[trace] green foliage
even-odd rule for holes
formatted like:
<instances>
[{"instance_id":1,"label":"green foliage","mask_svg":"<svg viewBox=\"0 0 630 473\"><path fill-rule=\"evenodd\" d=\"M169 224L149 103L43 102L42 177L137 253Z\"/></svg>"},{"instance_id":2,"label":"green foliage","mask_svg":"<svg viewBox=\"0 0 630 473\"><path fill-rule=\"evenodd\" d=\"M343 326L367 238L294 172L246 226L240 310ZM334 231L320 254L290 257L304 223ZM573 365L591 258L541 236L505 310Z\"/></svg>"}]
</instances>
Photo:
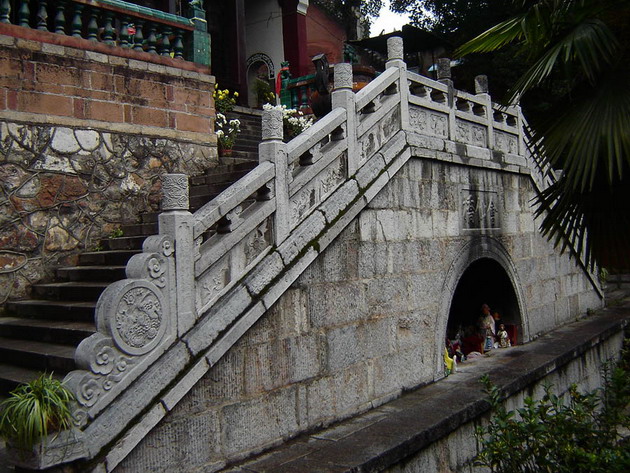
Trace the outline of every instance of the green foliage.
<instances>
[{"instance_id":1,"label":"green foliage","mask_svg":"<svg viewBox=\"0 0 630 473\"><path fill-rule=\"evenodd\" d=\"M4 438L13 442L17 448L31 449L33 445L47 436L49 431L60 431L68 428L70 424L71 414L69 407L70 402L74 399L73 394L60 382L52 378L52 374L42 374L39 378L27 384L22 385L15 389L5 401L0 404L0 435Z\"/></svg>"},{"instance_id":2,"label":"green foliage","mask_svg":"<svg viewBox=\"0 0 630 473\"><path fill-rule=\"evenodd\" d=\"M274 104L276 98L275 94L272 90L271 86L268 81L257 78L256 77L253 88L257 98L257 104L260 108L265 104L269 103Z\"/></svg>"},{"instance_id":3,"label":"green foliage","mask_svg":"<svg viewBox=\"0 0 630 473\"><path fill-rule=\"evenodd\" d=\"M112 231L109 236L111 238L119 238L123 236L124 234L123 230L119 227L118 227L113 230Z\"/></svg>"},{"instance_id":4,"label":"green foliage","mask_svg":"<svg viewBox=\"0 0 630 473\"><path fill-rule=\"evenodd\" d=\"M514 411L507 411L502 402L504 398L499 388L490 382L486 375L482 380L493 409L493 415L487 427L477 427L476 436L479 452L475 458L475 465L488 467L492 473L541 473L545 472L564 473L620 473L630 471L630 450L621 443L617 428L630 425L630 420L624 409L630 401L630 375L619 366L615 370L606 369L604 375L607 384L604 389L581 395L574 384L569 390L567 401L553 393L550 386L545 386L545 394L541 400L535 401L530 397L526 398L523 407Z\"/></svg>"}]
</instances>

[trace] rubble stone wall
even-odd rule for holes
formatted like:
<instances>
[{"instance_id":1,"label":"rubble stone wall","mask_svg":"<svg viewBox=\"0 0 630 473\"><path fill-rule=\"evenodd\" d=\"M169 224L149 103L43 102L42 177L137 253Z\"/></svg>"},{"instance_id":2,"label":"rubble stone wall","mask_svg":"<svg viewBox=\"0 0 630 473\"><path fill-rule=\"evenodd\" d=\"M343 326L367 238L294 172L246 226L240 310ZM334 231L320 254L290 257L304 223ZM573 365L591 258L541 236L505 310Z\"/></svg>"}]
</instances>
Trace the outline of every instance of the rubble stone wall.
<instances>
[{"instance_id":1,"label":"rubble stone wall","mask_svg":"<svg viewBox=\"0 0 630 473\"><path fill-rule=\"evenodd\" d=\"M123 223L137 222L142 212L158 211L161 194L161 176L169 172L180 172L192 175L201 173L216 162L216 148L202 144L128 133L119 133L90 128L24 123L0 119L0 301L28 296L30 284L51 278L55 266L75 264L80 251L99 250L99 239L108 236Z\"/></svg>"},{"instance_id":2,"label":"rubble stone wall","mask_svg":"<svg viewBox=\"0 0 630 473\"><path fill-rule=\"evenodd\" d=\"M592 308L601 307L601 299L584 271L539 235L529 202L535 193L528 175L442 163L436 160L411 158L364 210L307 269L273 307L225 355L115 469L116 473L147 471L218 471L231 462L279 444L296 435L344 419L398 397L402 391L435 381L443 376L442 360L449 302L453 297L457 281L472 259L461 255L474 238L487 237L503 260L519 300L525 342L562 324ZM471 230L474 220L469 199L471 190L495 193L494 207L496 220L487 219L483 229ZM459 268L454 277L449 273L452 267Z\"/></svg>"}]
</instances>

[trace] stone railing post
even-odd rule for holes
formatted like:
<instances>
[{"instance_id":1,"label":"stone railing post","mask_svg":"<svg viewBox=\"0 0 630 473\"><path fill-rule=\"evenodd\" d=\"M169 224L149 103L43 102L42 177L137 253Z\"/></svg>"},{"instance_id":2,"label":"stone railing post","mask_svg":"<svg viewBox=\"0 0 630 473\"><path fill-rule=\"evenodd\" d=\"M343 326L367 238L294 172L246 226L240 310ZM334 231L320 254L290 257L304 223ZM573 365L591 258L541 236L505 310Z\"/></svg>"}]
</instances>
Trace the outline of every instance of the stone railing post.
<instances>
[{"instance_id":1,"label":"stone railing post","mask_svg":"<svg viewBox=\"0 0 630 473\"><path fill-rule=\"evenodd\" d=\"M259 146L259 159L260 163L268 161L273 162L275 166L275 187L276 209L274 222L275 228L275 243L279 244L287 237L290 231L290 214L288 184L288 164L287 145L283 141L283 114L281 110L277 109L263 111L262 120L262 141Z\"/></svg>"},{"instance_id":2,"label":"stone railing post","mask_svg":"<svg viewBox=\"0 0 630 473\"><path fill-rule=\"evenodd\" d=\"M488 79L486 75L477 75L474 80L475 93L477 97L483 101L486 113L486 119L488 123L487 132L487 137L488 141L487 145L489 149L494 149L494 137L493 114L491 97L489 93L488 83Z\"/></svg>"},{"instance_id":3,"label":"stone railing post","mask_svg":"<svg viewBox=\"0 0 630 473\"><path fill-rule=\"evenodd\" d=\"M447 86L448 88L447 97L447 101L449 108L449 138L452 140L456 139L456 118L454 102L454 89L453 82L451 78L451 62L450 58L439 58L437 62L437 81Z\"/></svg>"},{"instance_id":4,"label":"stone railing post","mask_svg":"<svg viewBox=\"0 0 630 473\"><path fill-rule=\"evenodd\" d=\"M360 155L358 148L356 135L357 117L355 107L355 96L352 90L353 82L353 76L352 65L348 63L339 63L334 65L334 89L332 93L332 108L342 108L346 110L346 134L348 150L348 176L353 176L358 169Z\"/></svg>"},{"instance_id":5,"label":"stone railing post","mask_svg":"<svg viewBox=\"0 0 630 473\"><path fill-rule=\"evenodd\" d=\"M399 68L399 75L397 91L400 98L401 124L402 129L409 129L409 86L407 76L407 66L404 60L404 46L402 37L391 37L387 39L388 59L386 63L386 68Z\"/></svg>"},{"instance_id":6,"label":"stone railing post","mask_svg":"<svg viewBox=\"0 0 630 473\"><path fill-rule=\"evenodd\" d=\"M194 281L194 253L193 230L193 216L189 211L188 176L184 174L167 174L163 177L162 190L162 212L159 216L159 234L168 235L174 240L175 252L177 333L180 337L193 326L196 320Z\"/></svg>"}]
</instances>

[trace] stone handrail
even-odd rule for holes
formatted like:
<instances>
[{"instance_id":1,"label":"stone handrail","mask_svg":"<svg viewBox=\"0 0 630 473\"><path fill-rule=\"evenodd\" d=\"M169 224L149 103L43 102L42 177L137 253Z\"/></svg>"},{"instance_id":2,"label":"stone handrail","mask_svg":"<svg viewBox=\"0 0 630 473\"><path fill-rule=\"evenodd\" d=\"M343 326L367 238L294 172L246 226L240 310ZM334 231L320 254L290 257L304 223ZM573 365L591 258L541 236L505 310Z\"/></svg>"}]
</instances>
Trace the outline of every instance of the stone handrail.
<instances>
[{"instance_id":1,"label":"stone handrail","mask_svg":"<svg viewBox=\"0 0 630 473\"><path fill-rule=\"evenodd\" d=\"M400 38L390 38L387 70L358 93L353 94L351 64L335 64L331 112L306 131L288 143L283 142L282 112L274 109L263 113L263 140L259 147L260 165L193 215L188 210L188 183L186 175L166 175L163 184L163 211L159 218L160 234L146 239L142 253L134 256L127 265L127 278L108 287L100 297L96 310L97 333L80 343L75 358L80 369L69 374L65 380L78 397L73 409L79 448L72 449L58 463L79 458L98 459L111 471L196 383L279 298L311 262L321 253L379 192L412 155L532 175L538 173L524 145L522 116L518 107L504 109L494 106L483 89L474 95L454 90L448 77L435 81L407 72ZM541 186L547 182L536 176Z\"/></svg>"},{"instance_id":2,"label":"stone handrail","mask_svg":"<svg viewBox=\"0 0 630 473\"><path fill-rule=\"evenodd\" d=\"M3 0L0 6L0 22L80 38L101 42L113 46L167 56L194 62L206 66L210 65L209 43L205 13L199 0L191 0L187 8L187 18L119 0L81 0L59 1L41 0L37 1L23 0Z\"/></svg>"}]
</instances>

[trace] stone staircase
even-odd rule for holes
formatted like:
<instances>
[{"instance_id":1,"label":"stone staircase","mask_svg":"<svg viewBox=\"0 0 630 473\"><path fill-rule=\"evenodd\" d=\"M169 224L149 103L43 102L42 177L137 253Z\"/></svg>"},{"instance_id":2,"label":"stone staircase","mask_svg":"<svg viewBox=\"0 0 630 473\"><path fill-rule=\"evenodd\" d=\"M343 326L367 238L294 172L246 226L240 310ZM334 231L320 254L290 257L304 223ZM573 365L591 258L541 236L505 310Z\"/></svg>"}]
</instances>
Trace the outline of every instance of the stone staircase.
<instances>
[{"instance_id":1,"label":"stone staircase","mask_svg":"<svg viewBox=\"0 0 630 473\"><path fill-rule=\"evenodd\" d=\"M260 110L256 110L240 107L236 107L233 111L229 113L229 119L235 118L239 120L241 131L236 140L233 150L239 157L250 160L258 161L258 146L262 139L262 132L261 121L262 113Z\"/></svg>"},{"instance_id":2,"label":"stone staircase","mask_svg":"<svg viewBox=\"0 0 630 473\"><path fill-rule=\"evenodd\" d=\"M54 377L62 379L68 371L75 369L74 354L77 345L85 338L95 332L94 314L97 298L111 282L125 278L125 266L130 257L140 251L145 237L158 232L158 212L142 214L140 223L121 225L123 237L103 239L101 251L86 252L80 255L77 266L57 268L55 282L35 284L33 288L33 299L7 302L5 316L0 318L0 398L18 385L36 378L39 372L52 372ZM190 178L190 206L195 211L243 176L256 165L255 156L251 151L250 136L255 134L255 125L246 125L250 135L240 145L235 163L219 165L203 175Z\"/></svg>"}]
</instances>

